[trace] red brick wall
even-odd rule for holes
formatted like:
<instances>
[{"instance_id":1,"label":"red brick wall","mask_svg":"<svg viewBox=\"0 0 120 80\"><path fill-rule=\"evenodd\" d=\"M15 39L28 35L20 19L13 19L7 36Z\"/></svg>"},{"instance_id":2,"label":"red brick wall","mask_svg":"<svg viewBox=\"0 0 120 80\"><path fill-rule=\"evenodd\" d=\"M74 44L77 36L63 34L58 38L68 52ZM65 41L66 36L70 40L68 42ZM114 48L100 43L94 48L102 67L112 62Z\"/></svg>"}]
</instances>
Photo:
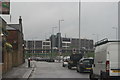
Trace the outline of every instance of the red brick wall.
<instances>
[{"instance_id":1,"label":"red brick wall","mask_svg":"<svg viewBox=\"0 0 120 80\"><path fill-rule=\"evenodd\" d=\"M18 39L19 35L18 37L18 31L14 30L8 30L7 43L8 41L11 45L12 43L13 49L17 49L18 47Z\"/></svg>"},{"instance_id":2,"label":"red brick wall","mask_svg":"<svg viewBox=\"0 0 120 80\"><path fill-rule=\"evenodd\" d=\"M8 34L7 41L8 42L11 44L12 44L13 48L13 54L12 58L13 62L13 66L17 66L23 63L23 45L22 47L23 41L23 37L22 33L16 30L8 30Z\"/></svg>"}]
</instances>

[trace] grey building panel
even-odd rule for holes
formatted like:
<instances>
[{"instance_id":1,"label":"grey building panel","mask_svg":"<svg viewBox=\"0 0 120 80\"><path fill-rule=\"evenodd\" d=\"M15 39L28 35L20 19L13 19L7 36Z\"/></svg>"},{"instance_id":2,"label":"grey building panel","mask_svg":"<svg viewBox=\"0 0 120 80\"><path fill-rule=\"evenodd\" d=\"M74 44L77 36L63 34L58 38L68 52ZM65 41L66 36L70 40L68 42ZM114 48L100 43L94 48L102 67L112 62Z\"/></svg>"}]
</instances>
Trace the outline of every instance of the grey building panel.
<instances>
[{"instance_id":1,"label":"grey building panel","mask_svg":"<svg viewBox=\"0 0 120 80\"><path fill-rule=\"evenodd\" d=\"M15 28L8 26L6 26L6 29L9 30L17 30Z\"/></svg>"},{"instance_id":2,"label":"grey building panel","mask_svg":"<svg viewBox=\"0 0 120 80\"><path fill-rule=\"evenodd\" d=\"M23 27L19 24L8 24L8 26L12 27L10 28L15 28L15 29L20 31L21 32L22 32L22 28L20 27Z\"/></svg>"},{"instance_id":3,"label":"grey building panel","mask_svg":"<svg viewBox=\"0 0 120 80\"><path fill-rule=\"evenodd\" d=\"M34 45L33 41L27 41L27 47L28 49L32 49L33 47L33 43Z\"/></svg>"},{"instance_id":4,"label":"grey building panel","mask_svg":"<svg viewBox=\"0 0 120 80\"><path fill-rule=\"evenodd\" d=\"M51 47L56 47L57 46L56 35L51 35L50 39L51 41Z\"/></svg>"},{"instance_id":5,"label":"grey building panel","mask_svg":"<svg viewBox=\"0 0 120 80\"><path fill-rule=\"evenodd\" d=\"M35 49L42 49L42 41L35 41Z\"/></svg>"}]
</instances>

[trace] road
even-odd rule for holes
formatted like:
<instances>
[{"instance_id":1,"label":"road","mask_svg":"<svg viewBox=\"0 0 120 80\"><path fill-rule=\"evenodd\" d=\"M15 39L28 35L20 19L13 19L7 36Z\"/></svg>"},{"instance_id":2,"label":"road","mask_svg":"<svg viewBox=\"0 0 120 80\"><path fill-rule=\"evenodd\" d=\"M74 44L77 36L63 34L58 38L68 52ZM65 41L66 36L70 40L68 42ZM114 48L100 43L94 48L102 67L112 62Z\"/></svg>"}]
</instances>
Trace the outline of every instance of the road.
<instances>
[{"instance_id":1,"label":"road","mask_svg":"<svg viewBox=\"0 0 120 80\"><path fill-rule=\"evenodd\" d=\"M66 67L62 67L62 63L48 62L50 63L46 62L41 62L37 61L39 62L35 62L35 68L33 72L31 74L30 78L88 78L88 75L90 74L86 73L79 73L74 69L70 70ZM86 79L84 80L88 80L90 79Z\"/></svg>"}]
</instances>

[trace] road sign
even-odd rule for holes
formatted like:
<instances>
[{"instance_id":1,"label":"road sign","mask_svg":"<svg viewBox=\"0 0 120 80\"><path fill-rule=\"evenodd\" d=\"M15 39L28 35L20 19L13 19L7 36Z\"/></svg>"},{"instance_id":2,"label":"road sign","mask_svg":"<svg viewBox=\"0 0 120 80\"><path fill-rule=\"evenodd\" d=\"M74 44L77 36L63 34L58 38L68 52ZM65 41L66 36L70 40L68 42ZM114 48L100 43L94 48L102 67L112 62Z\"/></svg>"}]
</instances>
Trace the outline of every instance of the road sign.
<instances>
[{"instance_id":1,"label":"road sign","mask_svg":"<svg viewBox=\"0 0 120 80\"><path fill-rule=\"evenodd\" d=\"M10 14L10 0L0 0L0 14Z\"/></svg>"}]
</instances>

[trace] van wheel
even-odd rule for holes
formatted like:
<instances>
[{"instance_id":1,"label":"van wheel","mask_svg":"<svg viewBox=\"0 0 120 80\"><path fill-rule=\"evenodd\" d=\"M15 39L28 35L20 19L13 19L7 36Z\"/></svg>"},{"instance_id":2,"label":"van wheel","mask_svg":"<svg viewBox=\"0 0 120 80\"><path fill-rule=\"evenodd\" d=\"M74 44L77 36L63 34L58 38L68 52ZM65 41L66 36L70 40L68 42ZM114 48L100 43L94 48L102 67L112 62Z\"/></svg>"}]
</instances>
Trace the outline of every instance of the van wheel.
<instances>
[{"instance_id":1,"label":"van wheel","mask_svg":"<svg viewBox=\"0 0 120 80\"><path fill-rule=\"evenodd\" d=\"M100 80L110 80L108 79L104 77L103 78L103 73L101 71Z\"/></svg>"},{"instance_id":2,"label":"van wheel","mask_svg":"<svg viewBox=\"0 0 120 80\"><path fill-rule=\"evenodd\" d=\"M91 70L89 75L89 79L92 80L97 80L99 79L95 78L94 79L93 70Z\"/></svg>"}]
</instances>

